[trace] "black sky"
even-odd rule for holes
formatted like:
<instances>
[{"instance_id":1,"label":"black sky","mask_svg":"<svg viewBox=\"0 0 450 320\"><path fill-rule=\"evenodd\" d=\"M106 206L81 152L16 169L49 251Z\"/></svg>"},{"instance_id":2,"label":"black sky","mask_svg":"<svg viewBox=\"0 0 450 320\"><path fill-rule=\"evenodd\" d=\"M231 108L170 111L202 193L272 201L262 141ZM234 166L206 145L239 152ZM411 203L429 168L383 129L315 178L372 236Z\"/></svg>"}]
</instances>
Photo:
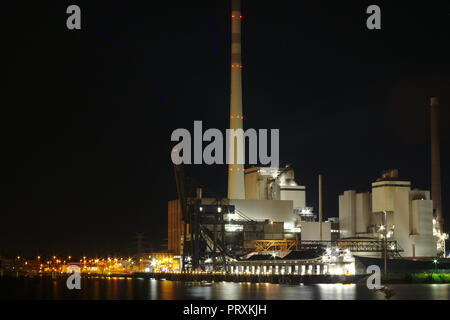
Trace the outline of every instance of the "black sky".
<instances>
[{"instance_id":1,"label":"black sky","mask_svg":"<svg viewBox=\"0 0 450 320\"><path fill-rule=\"evenodd\" d=\"M193 120L203 120L205 128L225 129L228 123L230 46L229 1L205 1L192 2L92 1L50 2L23 2L12 4L6 9L6 36L3 41L7 85L3 95L1 125L2 167L1 174L0 251L34 253L38 252L82 254L127 253L132 245L133 231L145 232L155 250L167 235L167 200L177 198L170 156L170 133L177 128L193 129ZM414 187L430 189L428 100L430 96L439 95L441 102L441 156L444 212L449 226L450 143L449 116L450 98L450 4L446 1L326 1L270 1L243 0L244 115L246 128L279 128L281 139L280 159L282 164L292 163L298 182L307 186L307 205L317 207L317 173L324 174L324 211L326 217L338 215L337 195L350 188L366 192L384 168L398 168L401 178L410 179ZM226 196L226 166L200 167L186 169L213 192ZM82 9L82 31L69 31L66 27L66 7L77 3ZM368 4L378 4L382 11L382 30L370 31L366 26Z\"/></svg>"}]
</instances>

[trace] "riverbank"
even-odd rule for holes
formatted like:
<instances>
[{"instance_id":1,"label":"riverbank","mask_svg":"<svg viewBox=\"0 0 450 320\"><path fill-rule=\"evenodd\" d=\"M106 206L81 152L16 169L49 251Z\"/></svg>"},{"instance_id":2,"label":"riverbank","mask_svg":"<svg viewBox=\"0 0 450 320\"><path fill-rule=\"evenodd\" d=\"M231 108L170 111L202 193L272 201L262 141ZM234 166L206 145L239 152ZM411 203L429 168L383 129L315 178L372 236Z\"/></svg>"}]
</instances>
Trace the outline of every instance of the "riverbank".
<instances>
[{"instance_id":1,"label":"riverbank","mask_svg":"<svg viewBox=\"0 0 450 320\"><path fill-rule=\"evenodd\" d=\"M450 273L393 273L395 274L382 275L381 279L382 283L393 284L450 284ZM365 276L359 281L366 281L369 276Z\"/></svg>"},{"instance_id":2,"label":"riverbank","mask_svg":"<svg viewBox=\"0 0 450 320\"><path fill-rule=\"evenodd\" d=\"M365 283L369 275L288 275L250 275L223 274L197 273L135 273L134 276L145 278L153 278L159 280L188 281L205 281L210 282L215 281L238 282L261 283L300 284L300 283L309 284L326 284L339 283L343 284L358 283ZM450 273L393 273L395 274L382 275L381 278L382 283L391 284L450 284Z\"/></svg>"},{"instance_id":3,"label":"riverbank","mask_svg":"<svg viewBox=\"0 0 450 320\"><path fill-rule=\"evenodd\" d=\"M293 284L338 284L365 283L370 275L291 275L269 274L239 274L198 272L180 273L137 273L117 274L82 274L82 278L119 278L148 279L192 282L226 282L249 283ZM394 273L381 276L382 283L391 284L450 284L450 273ZM54 278L67 278L67 274L63 273L36 273L2 272L1 277L24 277L33 278L37 277Z\"/></svg>"},{"instance_id":4,"label":"riverbank","mask_svg":"<svg viewBox=\"0 0 450 320\"><path fill-rule=\"evenodd\" d=\"M364 275L311 275L296 275L266 274L242 274L194 272L192 273L134 273L135 276L143 278L149 278L159 280L181 281L194 282L226 282L249 283L261 283L284 284L290 284L294 285L303 283L304 284L328 284L339 283L344 284L357 283Z\"/></svg>"}]
</instances>

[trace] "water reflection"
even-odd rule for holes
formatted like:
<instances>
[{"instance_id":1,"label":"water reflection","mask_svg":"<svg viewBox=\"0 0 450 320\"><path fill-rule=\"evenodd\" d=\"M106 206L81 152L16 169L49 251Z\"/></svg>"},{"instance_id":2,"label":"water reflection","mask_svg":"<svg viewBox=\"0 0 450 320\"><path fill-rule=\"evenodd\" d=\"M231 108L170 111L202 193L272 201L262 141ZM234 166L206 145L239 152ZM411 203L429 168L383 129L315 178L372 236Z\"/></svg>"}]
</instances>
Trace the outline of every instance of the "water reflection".
<instances>
[{"instance_id":1,"label":"water reflection","mask_svg":"<svg viewBox=\"0 0 450 320\"><path fill-rule=\"evenodd\" d=\"M159 288L158 294L159 298L157 299L166 300L171 300L175 299L174 294L175 294L175 290L174 285L175 282L171 281L161 281Z\"/></svg>"},{"instance_id":2,"label":"water reflection","mask_svg":"<svg viewBox=\"0 0 450 320\"><path fill-rule=\"evenodd\" d=\"M156 299L166 300L183 299L206 300L212 299L225 300L317 300L362 300L385 299L383 293L367 289L366 285L346 284L285 285L279 284L257 283L235 283L223 282L209 283L193 282L159 281L153 279L105 278L82 278L82 290L68 290L64 279L55 280L37 277L33 278L5 278L0 278L0 299L127 299L137 299L141 300ZM417 300L450 300L450 284L398 284L388 286L395 291L394 299Z\"/></svg>"}]
</instances>

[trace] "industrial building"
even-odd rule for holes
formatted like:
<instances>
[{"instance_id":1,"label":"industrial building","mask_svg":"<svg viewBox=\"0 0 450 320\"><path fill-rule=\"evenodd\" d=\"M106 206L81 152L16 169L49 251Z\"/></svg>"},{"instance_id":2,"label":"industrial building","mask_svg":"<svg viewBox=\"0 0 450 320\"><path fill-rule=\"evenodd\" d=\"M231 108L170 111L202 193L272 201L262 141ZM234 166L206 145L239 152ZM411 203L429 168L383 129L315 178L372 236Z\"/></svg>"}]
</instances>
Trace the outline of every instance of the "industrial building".
<instances>
[{"instance_id":1,"label":"industrial building","mask_svg":"<svg viewBox=\"0 0 450 320\"><path fill-rule=\"evenodd\" d=\"M205 218L201 233L207 236L206 242L210 242L212 247L216 246L213 238L224 239L224 250L225 245L236 254L244 254L253 248L252 240L267 240L324 241L332 241L332 225L337 229L337 221L316 221L317 217L313 212L313 208L306 206L306 188L297 184L294 178L294 171L292 167L288 166L282 169L275 168L253 167L245 171L245 199L228 199L206 198L201 196L201 190L197 190L197 196L186 199L190 209L196 212L197 216ZM183 209L180 200L173 200L168 202L168 246L169 252L182 255L184 241L191 241L191 234L194 230L190 224L183 221ZM320 227L322 231L320 240Z\"/></svg>"},{"instance_id":2,"label":"industrial building","mask_svg":"<svg viewBox=\"0 0 450 320\"><path fill-rule=\"evenodd\" d=\"M294 250L315 249L319 259L325 247L317 242L324 241L331 247L331 241L337 241L339 234L337 221L322 221L321 201L319 201L319 216L315 215L312 207L307 207L306 187L296 182L293 168L289 166L282 168L257 166L246 168L234 159L230 159L228 170L228 198L202 197L202 190L189 184L181 166L175 165L175 174L179 199L168 202L168 251L182 257L183 268L227 268L231 263L239 261L243 264L242 257L251 253L263 256L267 249L280 242L286 244L284 248L273 250L272 255L282 258ZM230 129L243 129L242 82L242 73L243 69L241 53L241 25L242 17L239 0L233 0L231 16L231 62ZM244 147L243 141L233 144L233 148ZM319 175L319 199L321 196L321 179ZM236 158L237 151L244 151L235 149L232 155ZM293 243L288 250L286 246L288 242ZM235 139L244 139L238 135Z\"/></svg>"},{"instance_id":3,"label":"industrial building","mask_svg":"<svg viewBox=\"0 0 450 320\"><path fill-rule=\"evenodd\" d=\"M325 253L317 252L313 250L293 251L281 258L275 257L269 254L263 255L256 255L244 260L234 261L227 265L227 271L231 273L265 274L310 275L331 275L356 274L356 269L355 260L349 251L341 252L338 250L327 249Z\"/></svg>"},{"instance_id":4,"label":"industrial building","mask_svg":"<svg viewBox=\"0 0 450 320\"><path fill-rule=\"evenodd\" d=\"M437 247L440 238L436 236L438 226L433 215L433 204L428 190L411 189L411 182L399 178L397 170L385 170L381 177L371 184L371 192L358 193L354 190L348 190L339 196L339 221L341 239L357 239L361 238L378 239L386 238L397 242L403 257L434 257L438 254Z\"/></svg>"},{"instance_id":5,"label":"industrial building","mask_svg":"<svg viewBox=\"0 0 450 320\"><path fill-rule=\"evenodd\" d=\"M405 257L435 257L443 246L442 215L439 201L436 220L432 208L437 204L430 199L430 192L411 188L411 182L399 179L396 169L383 172L382 177L373 182L371 192L359 193L350 189L339 196L339 217L324 221L322 216L321 175L319 175L319 202L318 215L307 205L306 186L299 184L295 177L294 169L289 165L283 168L258 166L246 167L236 161L237 153L245 151L236 148L244 148L244 138L238 135L231 138L243 140L232 144L233 151L228 162L228 190L226 198L209 196L203 197L203 190L189 180L181 165L174 165L178 199L168 202L168 251L174 255L181 257L181 269L225 270L232 272L308 274L354 274L356 270L354 256L379 257L383 254L392 258ZM231 82L229 128L236 130L243 129L242 81L241 32L242 17L239 0L232 0L231 25ZM438 146L433 145L433 178L439 170ZM440 193L440 182L433 184L435 193ZM433 100L432 106L436 106L438 100Z\"/></svg>"}]
</instances>

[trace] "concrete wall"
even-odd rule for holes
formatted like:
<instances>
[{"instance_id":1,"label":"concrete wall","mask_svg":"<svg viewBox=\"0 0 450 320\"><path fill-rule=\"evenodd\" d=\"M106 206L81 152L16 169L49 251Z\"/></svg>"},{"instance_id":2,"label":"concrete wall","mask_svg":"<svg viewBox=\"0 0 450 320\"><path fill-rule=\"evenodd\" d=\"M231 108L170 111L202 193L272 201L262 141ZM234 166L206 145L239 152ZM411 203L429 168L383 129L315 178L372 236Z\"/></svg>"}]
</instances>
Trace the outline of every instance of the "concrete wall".
<instances>
[{"instance_id":1,"label":"concrete wall","mask_svg":"<svg viewBox=\"0 0 450 320\"><path fill-rule=\"evenodd\" d=\"M278 169L274 168L268 168L254 167L245 170L245 199L254 200L269 200L268 195L269 193L267 188L268 180L274 178L270 173Z\"/></svg>"},{"instance_id":2,"label":"concrete wall","mask_svg":"<svg viewBox=\"0 0 450 320\"><path fill-rule=\"evenodd\" d=\"M314 240L316 241L320 240L320 233L319 222L300 222L301 228L301 240ZM322 222L322 240L325 241L331 241L331 223L327 221L326 222Z\"/></svg>"},{"instance_id":3,"label":"concrete wall","mask_svg":"<svg viewBox=\"0 0 450 320\"><path fill-rule=\"evenodd\" d=\"M259 199L259 195L258 176L257 171L252 171L250 172L245 172L245 177L244 175L245 181L245 198L248 199Z\"/></svg>"},{"instance_id":4,"label":"concrete wall","mask_svg":"<svg viewBox=\"0 0 450 320\"><path fill-rule=\"evenodd\" d=\"M344 194L339 196L339 225L341 238L345 238L357 236L357 234L365 234L368 232L368 228L371 223L372 218L371 205L371 193L357 193L353 190L344 191Z\"/></svg>"},{"instance_id":5,"label":"concrete wall","mask_svg":"<svg viewBox=\"0 0 450 320\"><path fill-rule=\"evenodd\" d=\"M414 236L413 242L415 246L415 257L435 257L437 254L437 250L436 241L434 237L425 237L419 236L421 237Z\"/></svg>"},{"instance_id":6,"label":"concrete wall","mask_svg":"<svg viewBox=\"0 0 450 320\"><path fill-rule=\"evenodd\" d=\"M230 205L235 205L236 208L250 218L257 221L263 221L268 219L272 221L279 222L294 222L293 205L293 201L273 200L250 200L230 199L229 202Z\"/></svg>"},{"instance_id":7,"label":"concrete wall","mask_svg":"<svg viewBox=\"0 0 450 320\"><path fill-rule=\"evenodd\" d=\"M244 225L244 241L259 240L282 240L284 237L284 222L275 222L273 223L262 224L252 225Z\"/></svg>"},{"instance_id":8,"label":"concrete wall","mask_svg":"<svg viewBox=\"0 0 450 320\"><path fill-rule=\"evenodd\" d=\"M357 193L356 196L356 233L368 233L368 227L371 222L371 193Z\"/></svg>"},{"instance_id":9,"label":"concrete wall","mask_svg":"<svg viewBox=\"0 0 450 320\"><path fill-rule=\"evenodd\" d=\"M293 202L293 207L296 208L304 208L306 205L306 194L305 187L303 186L293 186L287 187L281 186L280 189L280 200L292 200Z\"/></svg>"},{"instance_id":10,"label":"concrete wall","mask_svg":"<svg viewBox=\"0 0 450 320\"><path fill-rule=\"evenodd\" d=\"M433 236L433 225L432 221L433 217L433 206L431 200L413 200L412 203L413 211L418 212L418 233L422 236Z\"/></svg>"},{"instance_id":11,"label":"concrete wall","mask_svg":"<svg viewBox=\"0 0 450 320\"><path fill-rule=\"evenodd\" d=\"M410 239L410 212L409 193L409 189L405 188L398 188L393 195L394 200L393 215L394 224L395 228L393 237L404 251L402 255L406 257L411 257L413 252Z\"/></svg>"},{"instance_id":12,"label":"concrete wall","mask_svg":"<svg viewBox=\"0 0 450 320\"><path fill-rule=\"evenodd\" d=\"M433 217L433 205L431 200L413 200L411 204L412 212L412 221L413 219L412 227L415 232L411 237L411 241L415 246L415 256L422 256L433 257L437 255L436 239L433 235L433 225L432 221Z\"/></svg>"},{"instance_id":13,"label":"concrete wall","mask_svg":"<svg viewBox=\"0 0 450 320\"><path fill-rule=\"evenodd\" d=\"M436 255L436 241L433 235L433 226L432 222L433 216L432 202L429 198L429 192L427 191L410 190L404 187L380 187L381 194L385 194L389 200L378 199L379 203L389 203L390 199L393 198L393 206L385 206L386 209L393 209L388 216L393 218L388 220L389 225L393 224L395 226L393 238L403 250L402 257L431 257ZM415 198L420 198L421 193L424 195L423 200L412 200ZM378 209L382 208L378 205ZM388 190L383 190L385 188Z\"/></svg>"},{"instance_id":14,"label":"concrete wall","mask_svg":"<svg viewBox=\"0 0 450 320\"><path fill-rule=\"evenodd\" d=\"M244 225L244 239L245 241L254 240L259 240L264 238L264 226L260 224L256 225Z\"/></svg>"},{"instance_id":15,"label":"concrete wall","mask_svg":"<svg viewBox=\"0 0 450 320\"><path fill-rule=\"evenodd\" d=\"M421 202L417 200L413 200L411 206L411 224L410 222L411 228L411 234L414 235L418 235L419 233L419 224L420 206Z\"/></svg>"},{"instance_id":16,"label":"concrete wall","mask_svg":"<svg viewBox=\"0 0 450 320\"><path fill-rule=\"evenodd\" d=\"M280 234L284 233L284 223L280 222L275 222L273 223L268 223L263 226L264 233L270 234L271 233L276 233Z\"/></svg>"},{"instance_id":17,"label":"concrete wall","mask_svg":"<svg viewBox=\"0 0 450 320\"><path fill-rule=\"evenodd\" d=\"M379 181L372 183L372 212L394 211L394 200L397 189L404 189L409 191L411 183L408 181L392 181Z\"/></svg>"},{"instance_id":18,"label":"concrete wall","mask_svg":"<svg viewBox=\"0 0 450 320\"><path fill-rule=\"evenodd\" d=\"M282 222L275 222L273 223L269 223L264 225L264 239L267 240L280 240L284 238L284 223Z\"/></svg>"},{"instance_id":19,"label":"concrete wall","mask_svg":"<svg viewBox=\"0 0 450 320\"><path fill-rule=\"evenodd\" d=\"M341 238L354 237L356 230L356 190L349 190L344 192L344 194L339 196L339 218L340 234Z\"/></svg>"}]
</instances>

